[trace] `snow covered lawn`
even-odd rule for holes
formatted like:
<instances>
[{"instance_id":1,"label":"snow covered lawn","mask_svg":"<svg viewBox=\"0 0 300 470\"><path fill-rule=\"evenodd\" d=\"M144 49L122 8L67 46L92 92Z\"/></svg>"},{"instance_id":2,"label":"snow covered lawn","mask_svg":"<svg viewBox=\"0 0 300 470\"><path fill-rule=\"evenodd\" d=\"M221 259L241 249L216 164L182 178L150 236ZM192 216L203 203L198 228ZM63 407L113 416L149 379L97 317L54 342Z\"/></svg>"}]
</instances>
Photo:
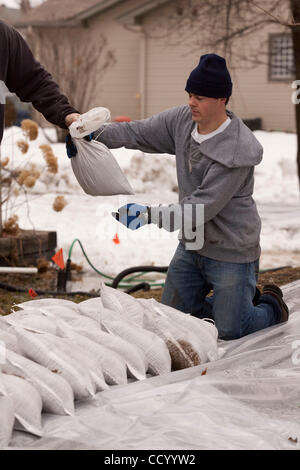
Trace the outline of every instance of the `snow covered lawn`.
<instances>
[{"instance_id":1,"label":"snow covered lawn","mask_svg":"<svg viewBox=\"0 0 300 470\"><path fill-rule=\"evenodd\" d=\"M42 174L34 187L29 190L29 212L20 195L13 209L7 208L7 215L18 214L20 226L24 229L55 230L58 235L58 248L63 248L65 259L73 239L79 238L93 264L101 271L114 276L124 269L138 265L168 265L177 246L177 233L170 234L151 225L134 232L126 229L111 216L111 212L127 202L136 202L148 204L171 203L177 201L178 195L176 191L177 184L174 157L166 154L152 155L133 150L119 149L112 151L137 194L132 196L91 197L83 193L73 174L69 160L66 155L64 144L52 144L54 154L58 157L59 173L51 176L45 169L46 165L38 145L48 143L41 131L37 140L31 143L29 152L24 156L14 144L23 137L20 129L15 127L6 130L1 148L2 158L10 156L10 165L23 165L30 162L35 164ZM261 242L262 248L261 269L285 265L300 266L300 227L299 190L296 167L296 135L287 133L256 131L255 135L264 147L264 160L256 169L255 197L262 220L262 231ZM78 245L74 246L72 258L74 262L83 264L90 283L88 287L98 287L98 279L86 262ZM56 212L51 208L57 194L64 195L68 203L63 212ZM46 129L47 133L53 138L55 134L53 129ZM121 243L116 244L113 240L117 233Z\"/></svg>"}]
</instances>

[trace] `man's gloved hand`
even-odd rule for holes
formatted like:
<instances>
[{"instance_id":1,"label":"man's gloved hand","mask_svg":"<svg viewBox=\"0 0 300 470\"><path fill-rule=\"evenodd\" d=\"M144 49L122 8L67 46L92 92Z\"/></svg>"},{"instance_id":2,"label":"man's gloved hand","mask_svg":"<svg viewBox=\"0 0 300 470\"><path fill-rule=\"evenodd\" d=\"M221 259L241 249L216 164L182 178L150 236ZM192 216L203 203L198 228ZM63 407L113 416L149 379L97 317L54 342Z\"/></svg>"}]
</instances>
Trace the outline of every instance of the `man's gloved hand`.
<instances>
[{"instance_id":1,"label":"man's gloved hand","mask_svg":"<svg viewBox=\"0 0 300 470\"><path fill-rule=\"evenodd\" d=\"M68 157L71 158L77 155L77 149L72 139L70 134L67 134L66 138L65 139L66 145L66 149Z\"/></svg>"},{"instance_id":2,"label":"man's gloved hand","mask_svg":"<svg viewBox=\"0 0 300 470\"><path fill-rule=\"evenodd\" d=\"M69 133L66 137L65 141L66 143L66 148L67 154L69 158L75 157L77 153L77 149L75 144L74 143L70 134ZM92 133L84 137L85 140L90 142L94 137L94 132L92 132Z\"/></svg>"},{"instance_id":3,"label":"man's gloved hand","mask_svg":"<svg viewBox=\"0 0 300 470\"><path fill-rule=\"evenodd\" d=\"M114 218L131 230L135 230L147 224L151 224L151 220L150 207L148 206L142 205L135 203L129 203L119 208L117 212L113 212L112 215Z\"/></svg>"}]
</instances>

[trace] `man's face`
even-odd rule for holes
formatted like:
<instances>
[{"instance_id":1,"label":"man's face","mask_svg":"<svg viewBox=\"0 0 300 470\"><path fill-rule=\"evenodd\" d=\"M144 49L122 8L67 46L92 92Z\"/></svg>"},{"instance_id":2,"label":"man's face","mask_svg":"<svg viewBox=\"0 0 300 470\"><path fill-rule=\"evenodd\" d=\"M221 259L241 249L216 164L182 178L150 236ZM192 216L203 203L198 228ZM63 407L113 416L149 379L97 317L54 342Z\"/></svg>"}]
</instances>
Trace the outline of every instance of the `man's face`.
<instances>
[{"instance_id":1,"label":"man's face","mask_svg":"<svg viewBox=\"0 0 300 470\"><path fill-rule=\"evenodd\" d=\"M215 98L200 96L189 92L189 99L188 103L190 107L192 114L192 119L196 122L200 124L219 119L220 115L224 113L226 98Z\"/></svg>"}]
</instances>

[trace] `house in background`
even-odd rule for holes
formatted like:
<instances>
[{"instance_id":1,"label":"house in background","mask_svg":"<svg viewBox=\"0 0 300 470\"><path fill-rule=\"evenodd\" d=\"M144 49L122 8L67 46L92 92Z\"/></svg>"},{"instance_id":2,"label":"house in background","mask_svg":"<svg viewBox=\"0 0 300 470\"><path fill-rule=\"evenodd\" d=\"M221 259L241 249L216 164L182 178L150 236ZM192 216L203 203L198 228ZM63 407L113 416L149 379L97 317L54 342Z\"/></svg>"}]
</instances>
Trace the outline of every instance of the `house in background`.
<instances>
[{"instance_id":1,"label":"house in background","mask_svg":"<svg viewBox=\"0 0 300 470\"><path fill-rule=\"evenodd\" d=\"M83 38L87 30L97 40L100 34L106 37L110 48L114 51L115 63L99 81L99 86L95 86L93 97L90 107L103 106L110 108L113 118L119 115L125 115L133 119L140 119L177 105L187 102L187 96L184 90L187 77L192 69L197 65L202 54L216 51L196 50L179 41L176 46L170 44L166 35L156 33L159 25L163 24L162 19L167 18L173 6L171 0L84 0L49 0L25 13L20 11L14 14L6 8L0 7L0 18L13 25L26 36L31 29L49 38L49 46L57 31L63 29L66 41L71 41L74 36ZM262 119L262 129L295 132L295 106L292 102L293 60L291 36L284 27L278 24L270 24L251 36L240 40L240 46L246 55L251 44L252 55L256 49L258 62L261 54L261 41L267 42L270 53L267 62L256 65L255 61L249 64L246 70L241 67L230 68L234 86L228 108L245 120ZM36 51L37 58L49 69L45 56L40 56Z\"/></svg>"},{"instance_id":2,"label":"house in background","mask_svg":"<svg viewBox=\"0 0 300 470\"><path fill-rule=\"evenodd\" d=\"M12 125L20 125L22 120L31 117L31 105L28 103L22 103L17 96L9 91L2 81L0 88L3 87L1 91L3 95L6 102L5 127L8 127ZM21 19L21 13L20 9L11 9L0 5L0 18L10 24L14 24Z\"/></svg>"}]
</instances>

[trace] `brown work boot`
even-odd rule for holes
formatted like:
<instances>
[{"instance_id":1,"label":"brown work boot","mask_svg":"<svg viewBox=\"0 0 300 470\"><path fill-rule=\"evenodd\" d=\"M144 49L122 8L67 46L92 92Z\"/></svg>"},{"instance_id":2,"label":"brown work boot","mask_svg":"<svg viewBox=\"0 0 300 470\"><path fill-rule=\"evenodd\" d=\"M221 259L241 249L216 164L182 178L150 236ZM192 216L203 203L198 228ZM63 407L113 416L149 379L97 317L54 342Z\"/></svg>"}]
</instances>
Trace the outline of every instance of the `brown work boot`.
<instances>
[{"instance_id":1,"label":"brown work boot","mask_svg":"<svg viewBox=\"0 0 300 470\"><path fill-rule=\"evenodd\" d=\"M279 287L274 284L268 284L263 287L262 295L267 294L272 295L278 302L280 307L281 313L281 315L280 322L284 322L288 321L289 315L289 311L288 307L284 301L283 300L283 295L282 291Z\"/></svg>"}]
</instances>

